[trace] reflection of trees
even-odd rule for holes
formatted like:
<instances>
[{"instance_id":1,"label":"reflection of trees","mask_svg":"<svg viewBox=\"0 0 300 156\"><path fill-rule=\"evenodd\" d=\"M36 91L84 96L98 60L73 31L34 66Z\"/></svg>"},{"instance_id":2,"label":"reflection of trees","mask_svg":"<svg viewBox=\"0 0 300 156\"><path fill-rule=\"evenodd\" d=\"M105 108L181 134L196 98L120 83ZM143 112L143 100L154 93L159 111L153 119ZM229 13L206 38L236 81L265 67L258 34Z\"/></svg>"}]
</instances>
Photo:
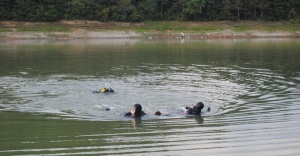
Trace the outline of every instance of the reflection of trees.
<instances>
[{"instance_id":1,"label":"reflection of trees","mask_svg":"<svg viewBox=\"0 0 300 156\"><path fill-rule=\"evenodd\" d=\"M129 42L113 44L113 40L106 41L98 40L94 44L86 40L77 40L79 41L54 43L48 42L44 42L40 44L27 43L27 42L15 44L4 44L0 46L4 49L0 52L0 67L2 74L7 73L17 73L20 71L28 71L29 67L33 72L46 74L72 74L95 75L99 76L112 75L121 77L125 75L134 75L141 72L147 73L158 72L169 72L169 67L179 65L183 67L187 67L194 64L201 65L212 65L225 68L234 65L241 67L246 67L287 71L297 70L297 59L300 53L296 53L298 46L295 42L273 41L254 40L250 42L248 40L232 42L232 40L212 41L191 41L185 40L184 44L179 41L149 41ZM233 74L229 72L222 72L222 76L232 76ZM202 71L210 66L205 67L196 67Z\"/></svg>"}]
</instances>

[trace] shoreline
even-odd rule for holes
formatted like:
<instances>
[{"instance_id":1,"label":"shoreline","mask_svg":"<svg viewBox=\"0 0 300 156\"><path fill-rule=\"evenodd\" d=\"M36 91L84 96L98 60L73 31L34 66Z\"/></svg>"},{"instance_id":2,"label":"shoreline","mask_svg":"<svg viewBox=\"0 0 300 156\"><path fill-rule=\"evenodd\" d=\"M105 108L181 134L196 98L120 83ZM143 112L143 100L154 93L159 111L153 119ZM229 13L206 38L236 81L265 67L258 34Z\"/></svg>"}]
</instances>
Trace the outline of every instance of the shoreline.
<instances>
[{"instance_id":1,"label":"shoreline","mask_svg":"<svg viewBox=\"0 0 300 156\"><path fill-rule=\"evenodd\" d=\"M156 22L135 23L121 22L110 22L88 21L72 21L46 22L28 22L6 21L0 21L0 41L32 39L61 39L65 40L78 39L151 39L178 39L182 38L187 39L235 39L258 38L300 38L300 31L297 24L294 24L282 22L255 22L251 21L235 22L222 21L216 22L178 22L174 21ZM292 27L290 30L285 28Z\"/></svg>"},{"instance_id":2,"label":"shoreline","mask_svg":"<svg viewBox=\"0 0 300 156\"><path fill-rule=\"evenodd\" d=\"M182 33L177 32L171 33L137 33L133 31L111 31L109 30L104 32L84 31L62 32L53 32L49 33L43 32L0 32L0 41L6 40L15 40L38 39L61 39L65 40L80 39L184 39L237 39L258 38L300 38L300 33L282 32L267 32L261 31L237 32L231 32L225 31L205 33L188 33L180 32Z\"/></svg>"}]
</instances>

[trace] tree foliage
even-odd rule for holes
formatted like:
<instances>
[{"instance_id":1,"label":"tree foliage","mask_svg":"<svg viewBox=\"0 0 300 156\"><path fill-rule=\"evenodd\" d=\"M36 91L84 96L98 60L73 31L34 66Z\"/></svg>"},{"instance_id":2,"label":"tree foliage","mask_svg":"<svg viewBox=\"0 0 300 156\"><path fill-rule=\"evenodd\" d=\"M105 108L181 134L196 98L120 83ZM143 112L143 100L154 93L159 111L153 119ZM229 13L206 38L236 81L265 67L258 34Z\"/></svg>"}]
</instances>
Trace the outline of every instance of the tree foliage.
<instances>
[{"instance_id":1,"label":"tree foliage","mask_svg":"<svg viewBox=\"0 0 300 156\"><path fill-rule=\"evenodd\" d=\"M185 16L186 14L186 19L190 19L195 20L199 19L201 17L202 9L204 8L206 1L204 0L187 0L185 4L186 5L184 10Z\"/></svg>"},{"instance_id":2,"label":"tree foliage","mask_svg":"<svg viewBox=\"0 0 300 156\"><path fill-rule=\"evenodd\" d=\"M74 19L85 20L114 21L129 21L172 20L201 21L231 20L235 21L242 20L265 20L274 21L295 19L300 20L300 0L0 0L0 20L33 21L47 21L70 20L76 20Z\"/></svg>"}]
</instances>

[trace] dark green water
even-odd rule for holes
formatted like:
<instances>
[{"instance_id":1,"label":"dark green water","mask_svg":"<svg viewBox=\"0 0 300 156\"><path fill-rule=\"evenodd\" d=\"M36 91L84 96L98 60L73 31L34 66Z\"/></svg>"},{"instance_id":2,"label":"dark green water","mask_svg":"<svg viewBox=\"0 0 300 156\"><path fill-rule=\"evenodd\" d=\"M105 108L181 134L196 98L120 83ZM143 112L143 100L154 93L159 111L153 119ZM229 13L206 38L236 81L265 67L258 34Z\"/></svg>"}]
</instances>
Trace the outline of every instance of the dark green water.
<instances>
[{"instance_id":1,"label":"dark green water","mask_svg":"<svg viewBox=\"0 0 300 156\"><path fill-rule=\"evenodd\" d=\"M190 155L194 154L217 155L299 155L300 137L300 41L288 39L215 40L131 40L122 39L118 40L84 40L62 41L43 41L33 40L0 42L0 155ZM130 111L134 103L141 103L144 110L148 115L140 119L124 118L123 113ZM202 101L205 105L204 110L201 116L186 116L183 112L184 106L193 106L197 101ZM108 81L117 93L107 95L91 93L105 85ZM163 111L163 116L154 116L153 113L158 110ZM110 107L110 112L104 109ZM211 111L206 111L209 106Z\"/></svg>"}]
</instances>

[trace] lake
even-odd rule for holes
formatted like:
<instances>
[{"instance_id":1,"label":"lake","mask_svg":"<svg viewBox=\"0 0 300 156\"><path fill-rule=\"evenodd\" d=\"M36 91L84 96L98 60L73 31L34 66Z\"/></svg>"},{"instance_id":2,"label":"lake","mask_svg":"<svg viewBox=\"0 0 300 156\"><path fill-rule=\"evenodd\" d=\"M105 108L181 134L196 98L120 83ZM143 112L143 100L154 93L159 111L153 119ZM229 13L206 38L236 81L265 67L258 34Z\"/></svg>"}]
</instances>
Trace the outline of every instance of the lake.
<instances>
[{"instance_id":1,"label":"lake","mask_svg":"<svg viewBox=\"0 0 300 156\"><path fill-rule=\"evenodd\" d=\"M156 155L190 155L194 154L217 155L300 155L300 40L292 39L187 40L115 39L104 39L102 40L20 40L0 42L0 155ZM185 106L193 107L199 100L205 104L201 116L190 116L183 113ZM134 118L124 117L124 113L130 111L135 103L141 104L147 115L140 118ZM104 87L105 83L109 83L116 92L111 94L102 94L92 93ZM152 115L158 110L162 112L161 116Z\"/></svg>"}]
</instances>

